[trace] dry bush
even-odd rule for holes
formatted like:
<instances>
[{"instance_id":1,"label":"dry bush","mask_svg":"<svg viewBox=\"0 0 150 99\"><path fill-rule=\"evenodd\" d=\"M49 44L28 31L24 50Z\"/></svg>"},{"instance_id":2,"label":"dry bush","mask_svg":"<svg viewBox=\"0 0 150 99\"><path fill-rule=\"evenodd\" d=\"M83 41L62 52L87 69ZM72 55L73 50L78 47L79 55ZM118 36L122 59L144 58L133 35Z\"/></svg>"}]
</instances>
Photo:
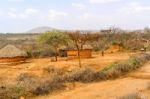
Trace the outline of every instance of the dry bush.
<instances>
[{"instance_id":1,"label":"dry bush","mask_svg":"<svg viewBox=\"0 0 150 99\"><path fill-rule=\"evenodd\" d=\"M96 79L95 76L95 71L93 69L86 67L84 68L80 68L73 70L70 72L64 75L63 80L65 81L72 82L76 81L83 82L90 82L95 80Z\"/></svg>"},{"instance_id":2,"label":"dry bush","mask_svg":"<svg viewBox=\"0 0 150 99\"><path fill-rule=\"evenodd\" d=\"M108 79L107 78L107 77L106 73L105 73L101 71L99 72L95 72L95 79L96 77L95 81L104 80Z\"/></svg>"},{"instance_id":3,"label":"dry bush","mask_svg":"<svg viewBox=\"0 0 150 99\"><path fill-rule=\"evenodd\" d=\"M93 69L88 67L80 68L75 69L69 72L64 73L62 70L56 68L51 66L51 67L44 68L44 70L43 71L49 74L51 74L43 77L37 77L27 73L20 73L16 79L16 83L11 85L11 84L3 86L0 89L0 99L17 99L21 96L25 96L40 95L53 92L53 91L61 89L65 87L64 84L66 82L81 82L86 83L96 81L103 80L111 78L115 78L122 75L123 74L135 69L136 69L143 65L146 61L150 60L150 55L148 54L144 54L133 57L132 56L129 60L117 63L115 63L109 66L102 71L97 71L99 72L94 71ZM119 98L122 99L137 99L131 97L137 97L137 95L133 94ZM142 99L144 98L140 98L138 99Z\"/></svg>"},{"instance_id":4,"label":"dry bush","mask_svg":"<svg viewBox=\"0 0 150 99\"><path fill-rule=\"evenodd\" d=\"M119 99L149 99L147 97L142 95L138 93L131 93L133 94L129 94L125 96L120 97Z\"/></svg>"},{"instance_id":5,"label":"dry bush","mask_svg":"<svg viewBox=\"0 0 150 99\"><path fill-rule=\"evenodd\" d=\"M29 93L27 94L34 95L38 95L45 94L49 92L52 92L54 90L59 89L63 86L61 78L58 74L59 74L57 70L58 69L53 68L52 70L52 68L50 69L49 67L48 71L49 69L49 73L53 74L51 76L41 77L43 78L33 76L27 73L20 74L17 78L18 81L24 85L26 93L27 92Z\"/></svg>"},{"instance_id":6,"label":"dry bush","mask_svg":"<svg viewBox=\"0 0 150 99\"><path fill-rule=\"evenodd\" d=\"M29 93L29 91L34 89L37 85L40 79L40 78L32 75L28 73L20 73L22 74L18 75L17 79L16 77L17 82L23 85L25 85L23 86L27 89L25 90L28 91Z\"/></svg>"},{"instance_id":7,"label":"dry bush","mask_svg":"<svg viewBox=\"0 0 150 99\"><path fill-rule=\"evenodd\" d=\"M16 80L19 81L24 81L32 79L34 76L28 73L21 73L17 76Z\"/></svg>"},{"instance_id":8,"label":"dry bush","mask_svg":"<svg viewBox=\"0 0 150 99\"><path fill-rule=\"evenodd\" d=\"M43 72L51 75L63 75L64 73L62 69L59 69L53 66L49 66L45 68L44 67Z\"/></svg>"},{"instance_id":9,"label":"dry bush","mask_svg":"<svg viewBox=\"0 0 150 99\"><path fill-rule=\"evenodd\" d=\"M121 62L112 64L107 67L103 69L103 71L107 77L108 78L115 78L125 73L136 69L142 66L146 61L150 60L150 55L148 54L143 54L141 55L136 56L132 57L131 57L126 61Z\"/></svg>"},{"instance_id":10,"label":"dry bush","mask_svg":"<svg viewBox=\"0 0 150 99\"><path fill-rule=\"evenodd\" d=\"M43 79L39 82L37 83L39 83L37 87L36 85L36 89L35 87L33 91L32 89L32 93L35 95L39 95L49 93L54 91L55 90L61 89L65 86L63 86L63 82L60 76L56 76L55 74L55 76L51 78Z\"/></svg>"},{"instance_id":11,"label":"dry bush","mask_svg":"<svg viewBox=\"0 0 150 99\"><path fill-rule=\"evenodd\" d=\"M22 96L25 96L29 93L26 92L26 88L24 87L25 86L20 83L15 83L17 84L12 84L6 85L0 88L0 99L18 99Z\"/></svg>"}]
</instances>

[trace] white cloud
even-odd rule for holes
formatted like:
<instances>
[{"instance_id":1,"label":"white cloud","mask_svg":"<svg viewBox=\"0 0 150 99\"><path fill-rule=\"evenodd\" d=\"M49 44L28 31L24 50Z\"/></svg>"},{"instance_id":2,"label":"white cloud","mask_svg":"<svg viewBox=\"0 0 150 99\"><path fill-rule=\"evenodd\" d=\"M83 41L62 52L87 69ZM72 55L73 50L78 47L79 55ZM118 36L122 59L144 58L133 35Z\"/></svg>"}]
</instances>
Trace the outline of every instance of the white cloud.
<instances>
[{"instance_id":1,"label":"white cloud","mask_svg":"<svg viewBox=\"0 0 150 99\"><path fill-rule=\"evenodd\" d=\"M139 4L141 3L134 2L132 2L127 5L127 6L120 9L119 12L122 12L128 14L134 14L143 13L147 12L145 13L149 12L150 12L150 6L146 6Z\"/></svg>"},{"instance_id":2,"label":"white cloud","mask_svg":"<svg viewBox=\"0 0 150 99\"><path fill-rule=\"evenodd\" d=\"M93 15L89 13L86 12L81 15L77 17L80 19L83 20L88 20L94 18L94 15Z\"/></svg>"},{"instance_id":3,"label":"white cloud","mask_svg":"<svg viewBox=\"0 0 150 99\"><path fill-rule=\"evenodd\" d=\"M86 10L86 6L84 4L76 3L72 3L72 6L80 10Z\"/></svg>"},{"instance_id":4,"label":"white cloud","mask_svg":"<svg viewBox=\"0 0 150 99\"><path fill-rule=\"evenodd\" d=\"M25 14L29 15L38 14L38 10L37 10L33 8L29 8L25 10Z\"/></svg>"},{"instance_id":5,"label":"white cloud","mask_svg":"<svg viewBox=\"0 0 150 99\"><path fill-rule=\"evenodd\" d=\"M38 15L38 10L33 8L28 8L26 9L22 12L18 12L18 10L14 8L11 8L9 12L8 11L8 15L10 18L14 18L25 19L29 18L35 15Z\"/></svg>"},{"instance_id":6,"label":"white cloud","mask_svg":"<svg viewBox=\"0 0 150 99\"><path fill-rule=\"evenodd\" d=\"M12 12L10 12L8 13L9 17L13 18L17 18L17 14Z\"/></svg>"},{"instance_id":7,"label":"white cloud","mask_svg":"<svg viewBox=\"0 0 150 99\"><path fill-rule=\"evenodd\" d=\"M29 15L25 14L26 13L22 13L18 15L18 18L25 19L29 18Z\"/></svg>"},{"instance_id":8,"label":"white cloud","mask_svg":"<svg viewBox=\"0 0 150 99\"><path fill-rule=\"evenodd\" d=\"M4 15L3 14L3 13L0 9L0 16Z\"/></svg>"},{"instance_id":9,"label":"white cloud","mask_svg":"<svg viewBox=\"0 0 150 99\"><path fill-rule=\"evenodd\" d=\"M60 11L56 11L52 9L50 9L48 15L49 20L56 20L62 17L68 16L67 15L67 13L61 11L60 13Z\"/></svg>"},{"instance_id":10,"label":"white cloud","mask_svg":"<svg viewBox=\"0 0 150 99\"><path fill-rule=\"evenodd\" d=\"M15 8L10 8L10 11L13 12L17 12L17 9Z\"/></svg>"},{"instance_id":11,"label":"white cloud","mask_svg":"<svg viewBox=\"0 0 150 99\"><path fill-rule=\"evenodd\" d=\"M90 3L95 4L100 4L109 3L121 1L123 0L89 0Z\"/></svg>"}]
</instances>

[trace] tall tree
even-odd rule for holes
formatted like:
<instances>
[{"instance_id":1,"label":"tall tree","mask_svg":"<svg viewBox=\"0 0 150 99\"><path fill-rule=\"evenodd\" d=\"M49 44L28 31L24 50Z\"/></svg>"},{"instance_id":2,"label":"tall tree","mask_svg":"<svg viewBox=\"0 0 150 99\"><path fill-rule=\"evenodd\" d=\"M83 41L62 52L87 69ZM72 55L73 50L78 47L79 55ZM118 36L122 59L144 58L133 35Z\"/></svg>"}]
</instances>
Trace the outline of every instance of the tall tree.
<instances>
[{"instance_id":1,"label":"tall tree","mask_svg":"<svg viewBox=\"0 0 150 99\"><path fill-rule=\"evenodd\" d=\"M38 40L44 44L46 44L52 47L53 47L53 48L55 52L55 60L57 61L58 60L57 55L58 57L58 48L66 43L68 38L66 34L62 32L57 31L54 31L50 32L43 33L39 36Z\"/></svg>"},{"instance_id":2,"label":"tall tree","mask_svg":"<svg viewBox=\"0 0 150 99\"><path fill-rule=\"evenodd\" d=\"M98 36L99 35L95 35L87 32L76 31L74 32L69 32L68 34L70 38L74 43L76 47L78 53L79 67L82 67L81 60L81 58L80 53L83 48L83 45L87 43L88 41L92 40L93 42L94 38L96 41L96 39Z\"/></svg>"}]
</instances>

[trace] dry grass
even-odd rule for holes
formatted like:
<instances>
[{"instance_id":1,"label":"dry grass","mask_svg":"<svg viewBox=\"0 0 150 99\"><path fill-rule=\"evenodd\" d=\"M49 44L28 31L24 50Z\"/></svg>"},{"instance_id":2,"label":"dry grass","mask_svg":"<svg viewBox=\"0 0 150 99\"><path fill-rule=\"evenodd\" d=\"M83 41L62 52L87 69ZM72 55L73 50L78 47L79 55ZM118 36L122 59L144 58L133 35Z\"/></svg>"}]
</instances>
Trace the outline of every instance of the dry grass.
<instances>
[{"instance_id":1,"label":"dry grass","mask_svg":"<svg viewBox=\"0 0 150 99\"><path fill-rule=\"evenodd\" d=\"M142 95L138 93L131 93L133 94L129 94L125 96L120 97L119 99L149 99L147 97Z\"/></svg>"},{"instance_id":2,"label":"dry grass","mask_svg":"<svg viewBox=\"0 0 150 99\"><path fill-rule=\"evenodd\" d=\"M78 82L76 81L81 82L90 82L95 80L96 79L95 76L95 72L92 68L86 67L84 68L79 68L75 69L70 72L69 72L64 75L63 76L65 83L66 81L69 82Z\"/></svg>"},{"instance_id":3,"label":"dry grass","mask_svg":"<svg viewBox=\"0 0 150 99\"><path fill-rule=\"evenodd\" d=\"M69 82L69 83L76 82L88 83L90 82L103 80L107 79L114 78L118 77L132 70L134 70L140 67L146 62L149 60L150 60L150 55L146 54L142 54L142 55L135 56L125 61L121 62L115 63L109 66L102 71L96 71L93 69L89 67L79 68L74 69L69 72L61 71L63 70L51 66L44 68L43 67L43 72L47 74L49 74L42 77L34 76L28 73L20 73L16 79L16 83L3 86L2 87L0 90L0 99L7 99L12 98L16 99L22 96L27 97L35 95L40 95L50 93L54 92L53 91L65 88L64 83Z\"/></svg>"}]
</instances>

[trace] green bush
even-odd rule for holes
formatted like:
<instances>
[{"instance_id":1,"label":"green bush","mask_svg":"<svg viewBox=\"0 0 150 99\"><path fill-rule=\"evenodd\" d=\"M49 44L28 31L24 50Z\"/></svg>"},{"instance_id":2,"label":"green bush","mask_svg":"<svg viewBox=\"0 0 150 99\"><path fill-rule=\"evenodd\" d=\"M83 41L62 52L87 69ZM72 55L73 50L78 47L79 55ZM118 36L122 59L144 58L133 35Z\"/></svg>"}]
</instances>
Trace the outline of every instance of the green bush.
<instances>
[{"instance_id":1,"label":"green bush","mask_svg":"<svg viewBox=\"0 0 150 99\"><path fill-rule=\"evenodd\" d=\"M146 61L150 60L150 55L148 54L141 54L143 55L134 56L130 57L128 60L121 62L112 64L102 70L102 72L104 72L106 76L107 74L107 78L109 78L113 77L114 78L119 76L125 73L136 69L142 66Z\"/></svg>"}]
</instances>

